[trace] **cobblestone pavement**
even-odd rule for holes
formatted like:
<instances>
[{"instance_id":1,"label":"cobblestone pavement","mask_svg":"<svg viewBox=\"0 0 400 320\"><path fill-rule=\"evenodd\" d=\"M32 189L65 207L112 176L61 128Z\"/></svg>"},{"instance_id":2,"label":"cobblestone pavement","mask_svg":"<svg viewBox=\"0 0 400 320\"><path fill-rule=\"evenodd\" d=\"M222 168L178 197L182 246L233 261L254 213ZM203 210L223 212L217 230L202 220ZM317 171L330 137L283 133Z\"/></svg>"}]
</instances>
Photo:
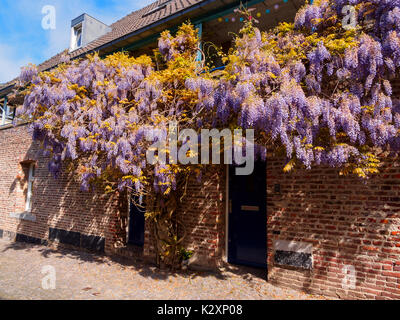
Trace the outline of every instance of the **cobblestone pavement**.
<instances>
[{"instance_id":1,"label":"cobblestone pavement","mask_svg":"<svg viewBox=\"0 0 400 320\"><path fill-rule=\"evenodd\" d=\"M213 300L238 299L254 300L261 299L269 300L282 299L324 299L324 297L309 295L305 293L279 288L267 283L263 278L263 271L248 269L243 269L218 273L188 271L188 272L171 273L141 262L129 262L89 253L70 250L54 250L48 247L19 243L11 243L0 240L0 299L65 300L73 299L82 300L125 299L140 300L144 299L181 300L198 300L209 299ZM43 290L42 285L42 280L48 273L41 274L44 266L51 266L55 268L56 274L56 290Z\"/></svg>"}]
</instances>

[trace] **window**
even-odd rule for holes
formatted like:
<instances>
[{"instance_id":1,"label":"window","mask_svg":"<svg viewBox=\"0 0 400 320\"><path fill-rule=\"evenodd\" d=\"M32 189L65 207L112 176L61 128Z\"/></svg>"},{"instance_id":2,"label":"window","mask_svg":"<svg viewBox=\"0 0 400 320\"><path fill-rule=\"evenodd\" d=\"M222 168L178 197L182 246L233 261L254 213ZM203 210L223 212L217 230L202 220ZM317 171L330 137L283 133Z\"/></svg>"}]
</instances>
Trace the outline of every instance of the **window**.
<instances>
[{"instance_id":1,"label":"window","mask_svg":"<svg viewBox=\"0 0 400 320\"><path fill-rule=\"evenodd\" d=\"M78 24L72 28L71 43L71 50L75 50L81 47L82 47L82 24Z\"/></svg>"},{"instance_id":2,"label":"window","mask_svg":"<svg viewBox=\"0 0 400 320\"><path fill-rule=\"evenodd\" d=\"M144 18L156 12L161 11L161 10L166 8L168 3L169 3L173 0L166 0L168 1L161 2L157 7L142 15L142 18Z\"/></svg>"},{"instance_id":3,"label":"window","mask_svg":"<svg viewBox=\"0 0 400 320\"><path fill-rule=\"evenodd\" d=\"M0 102L0 126L11 124L15 116L15 107L13 107L8 104L7 97L5 97L3 101Z\"/></svg>"},{"instance_id":4,"label":"window","mask_svg":"<svg viewBox=\"0 0 400 320\"><path fill-rule=\"evenodd\" d=\"M32 208L32 201L33 189L33 185L35 174L35 164L33 163L31 163L27 165L28 169L27 190L25 207L25 211L27 212L30 212Z\"/></svg>"},{"instance_id":5,"label":"window","mask_svg":"<svg viewBox=\"0 0 400 320\"><path fill-rule=\"evenodd\" d=\"M76 27L74 31L75 33L75 49L78 48L80 48L82 44L82 27Z\"/></svg>"}]
</instances>

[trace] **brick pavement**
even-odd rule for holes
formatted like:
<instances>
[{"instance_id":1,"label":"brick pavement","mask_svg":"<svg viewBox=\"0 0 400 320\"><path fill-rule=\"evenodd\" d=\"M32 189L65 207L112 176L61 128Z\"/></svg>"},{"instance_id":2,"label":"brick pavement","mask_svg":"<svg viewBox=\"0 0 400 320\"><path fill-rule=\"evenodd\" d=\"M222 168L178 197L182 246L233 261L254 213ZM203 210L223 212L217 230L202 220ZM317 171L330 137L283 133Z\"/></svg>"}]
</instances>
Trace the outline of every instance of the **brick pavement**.
<instances>
[{"instance_id":1,"label":"brick pavement","mask_svg":"<svg viewBox=\"0 0 400 320\"><path fill-rule=\"evenodd\" d=\"M196 300L210 299L214 300L245 299L255 300L262 299L268 300L283 299L325 299L323 298L292 290L279 288L267 283L264 279L263 271L247 268L239 268L233 267L229 270L223 270L219 273L191 271L172 273L139 261L135 262L111 258L90 253L64 249L55 250L48 247L38 246L22 243L11 243L0 239L0 299L65 300L73 299L84 300L91 299L95 300L112 299L135 300L149 299ZM56 290L43 290L42 285L42 279L47 275L42 273L43 266L51 266L55 268L56 274Z\"/></svg>"}]
</instances>

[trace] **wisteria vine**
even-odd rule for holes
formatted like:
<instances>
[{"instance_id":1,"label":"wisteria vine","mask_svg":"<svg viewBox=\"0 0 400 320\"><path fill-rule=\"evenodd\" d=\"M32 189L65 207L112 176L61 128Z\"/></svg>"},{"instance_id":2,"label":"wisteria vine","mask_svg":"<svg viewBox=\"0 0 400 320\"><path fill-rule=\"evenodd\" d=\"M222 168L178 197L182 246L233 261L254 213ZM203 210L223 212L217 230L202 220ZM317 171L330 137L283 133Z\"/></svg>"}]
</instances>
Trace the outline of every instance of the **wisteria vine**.
<instances>
[{"instance_id":1,"label":"wisteria vine","mask_svg":"<svg viewBox=\"0 0 400 320\"><path fill-rule=\"evenodd\" d=\"M100 59L96 54L79 61L66 61L52 71L39 73L34 65L24 68L20 77L20 87L26 88L24 105L18 109L19 116L31 119L34 139L42 142L45 152L50 156L49 169L55 174L59 173L64 162L72 163L81 180L83 188L87 190L93 182L100 180L111 190L131 188L139 192L150 186L153 191L167 194L176 189L178 174L201 173L198 167L175 164L150 166L143 157L149 145L144 138L162 128L166 133L169 121L177 121L181 128L255 128L257 144L284 154L288 161L283 170L289 171L296 165L306 166L325 165L341 168L343 173L352 173L364 178L378 171L380 154L384 151L396 153L400 150L400 104L393 97L391 81L397 76L400 65L400 0L318 0L298 10L294 23L282 23L272 30L261 32L249 17L228 54L222 54L226 69L221 73L212 73L196 60L199 40L195 29L189 24L184 24L175 36L165 31L159 41L159 49L155 59L145 56L133 58L124 53L119 53ZM343 8L349 4L355 8L357 24L355 28L345 28L342 24Z\"/></svg>"}]
</instances>

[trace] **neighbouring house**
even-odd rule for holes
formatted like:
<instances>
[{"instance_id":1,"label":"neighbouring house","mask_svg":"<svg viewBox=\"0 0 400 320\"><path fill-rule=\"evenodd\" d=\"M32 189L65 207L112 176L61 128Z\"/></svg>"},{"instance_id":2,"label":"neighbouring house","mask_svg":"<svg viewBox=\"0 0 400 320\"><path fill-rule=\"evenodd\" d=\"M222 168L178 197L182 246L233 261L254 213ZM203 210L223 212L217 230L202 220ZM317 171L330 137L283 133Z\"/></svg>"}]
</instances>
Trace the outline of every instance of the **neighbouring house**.
<instances>
[{"instance_id":1,"label":"neighbouring house","mask_svg":"<svg viewBox=\"0 0 400 320\"><path fill-rule=\"evenodd\" d=\"M207 174L199 183L195 178L188 187L188 196L180 213L187 227L187 236L183 245L195 252L191 262L192 267L214 269L227 264L244 265L265 268L267 280L276 284L314 293L345 298L400 299L400 167L388 160L380 175L365 182L354 178L340 176L335 169L322 167L311 170L298 170L289 174L282 172L283 160L269 156L266 164L258 164L251 176L236 176L228 165ZM110 254L153 261L155 256L154 245L144 214L122 197L83 192L68 174L54 180L47 170L47 161L38 152L40 146L33 142L26 125L12 126L16 106L21 102L11 96L13 82L0 86L1 115L0 120L0 238L39 244L60 244ZM149 52L156 47L159 34L166 29L174 30L183 22L189 19L199 30L204 45L210 42L229 49L231 38L230 32L237 32L242 23L234 11L241 1L227 0L160 0L142 9L134 12L109 26L84 13L72 21L70 49L65 51L72 60L97 50L102 56L122 49L136 55ZM253 0L241 3L255 9L260 29L265 30L282 21L293 21L296 12L305 0ZM39 65L41 71L50 69L59 63L62 53ZM208 59L213 60L216 67L223 66L213 55L210 47Z\"/></svg>"}]
</instances>

